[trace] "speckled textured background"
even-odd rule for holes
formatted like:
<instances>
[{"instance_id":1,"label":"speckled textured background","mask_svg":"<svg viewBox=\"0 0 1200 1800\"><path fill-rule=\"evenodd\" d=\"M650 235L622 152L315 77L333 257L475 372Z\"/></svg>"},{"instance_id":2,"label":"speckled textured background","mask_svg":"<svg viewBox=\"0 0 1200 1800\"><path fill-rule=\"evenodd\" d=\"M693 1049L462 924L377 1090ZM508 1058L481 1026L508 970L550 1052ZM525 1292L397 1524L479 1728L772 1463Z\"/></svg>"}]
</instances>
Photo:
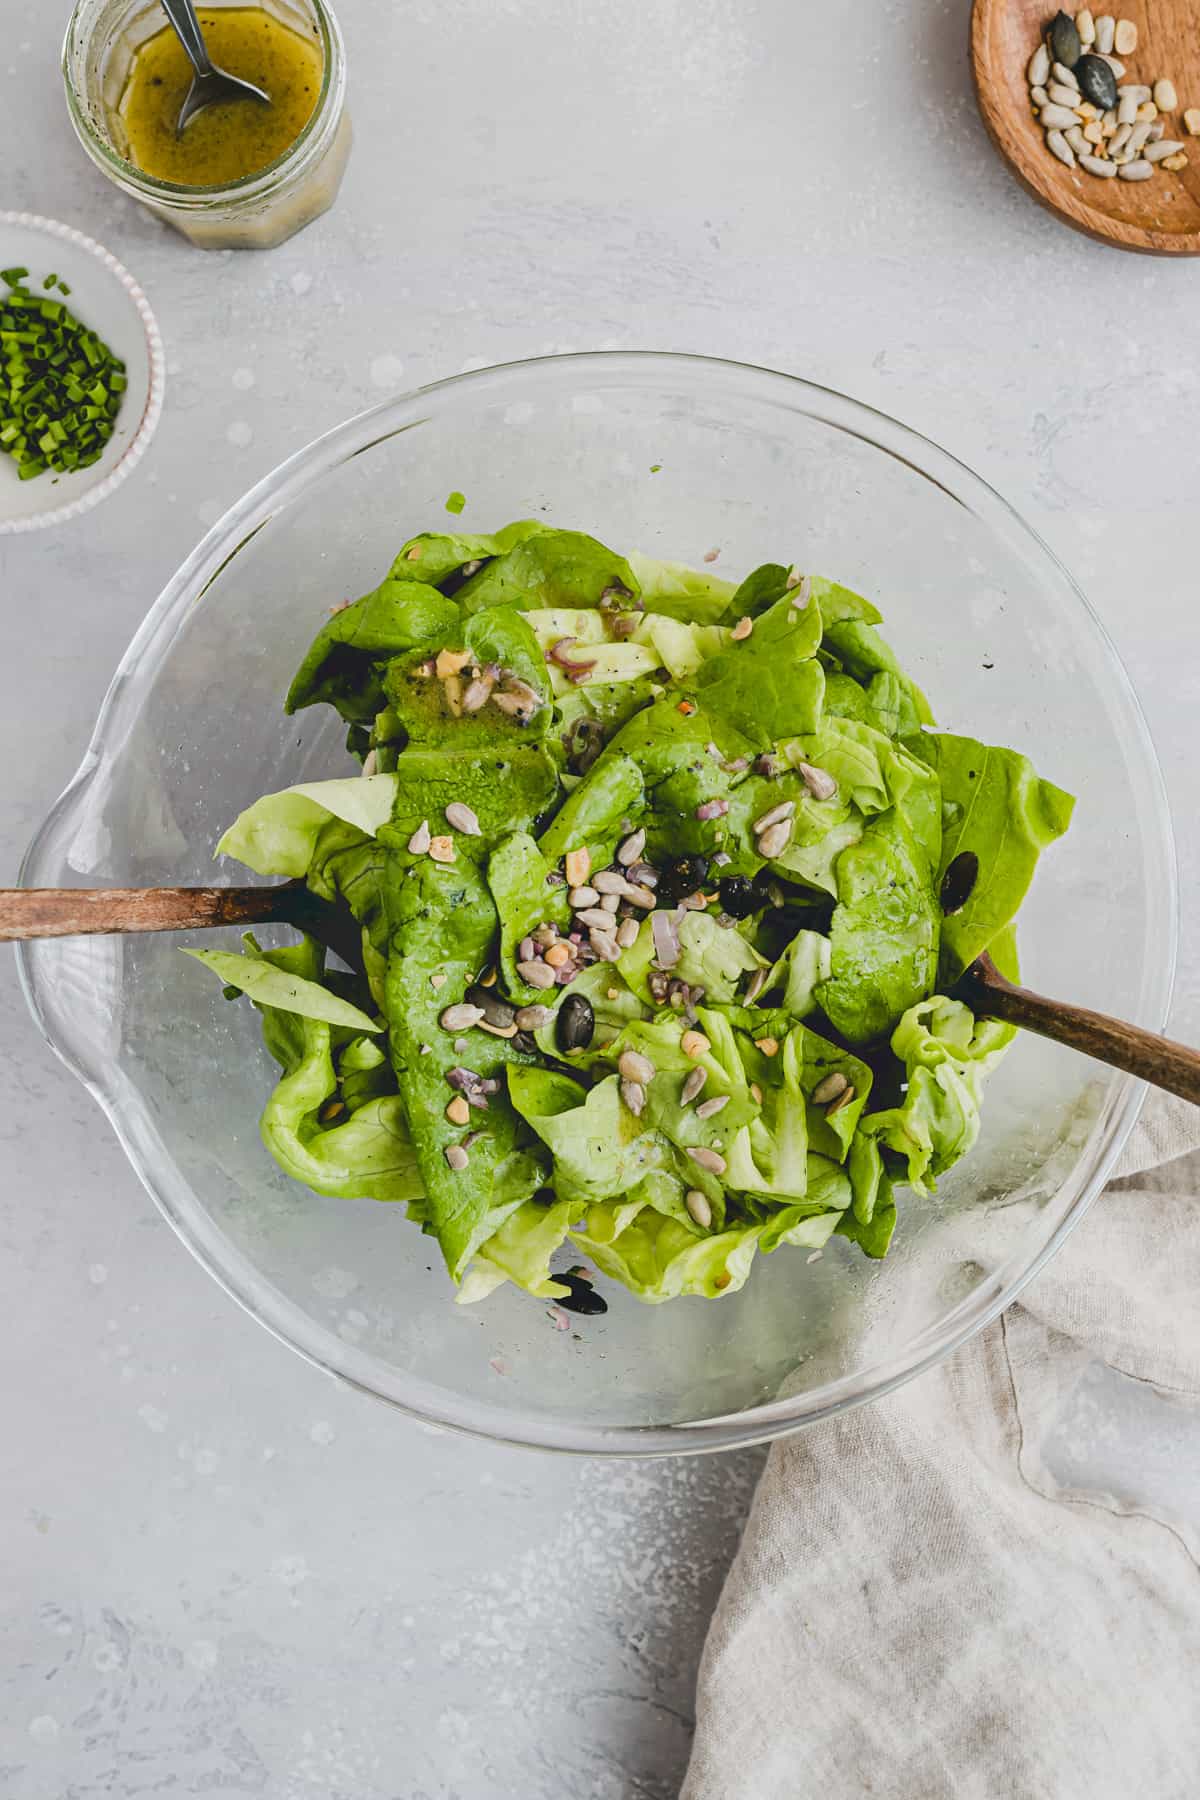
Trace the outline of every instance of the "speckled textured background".
<instances>
[{"instance_id":1,"label":"speckled textured background","mask_svg":"<svg viewBox=\"0 0 1200 1800\"><path fill-rule=\"evenodd\" d=\"M1180 823L1196 816L1200 520L1194 497L1200 370L1195 264L1130 259L1070 234L1026 201L986 145L969 90L964 0L899 0L855 9L765 0L612 0L602 9L572 0L344 0L357 147L337 210L278 252L240 257L195 253L111 191L76 150L56 90L62 7L31 7L0 46L5 154L2 204L50 213L98 235L144 282L168 342L167 413L146 463L110 502L59 533L0 545L0 595L10 648L0 672L0 835L10 875L35 823L75 767L112 668L150 601L207 524L286 452L388 390L480 364L552 349L655 346L743 357L814 377L894 412L960 454L1016 501L1079 577L1114 635L1150 713ZM34 1035L5 956L0 1030L4 1469L0 1477L0 1791L7 1800L77 1800L158 1794L270 1800L665 1800L677 1790L689 1743L691 1686L705 1623L750 1497L758 1456L614 1468L554 1461L430 1434L323 1380L240 1315L187 1257L144 1197L96 1109ZM1175 1029L1200 1037L1194 830L1182 843L1186 943Z\"/></svg>"}]
</instances>

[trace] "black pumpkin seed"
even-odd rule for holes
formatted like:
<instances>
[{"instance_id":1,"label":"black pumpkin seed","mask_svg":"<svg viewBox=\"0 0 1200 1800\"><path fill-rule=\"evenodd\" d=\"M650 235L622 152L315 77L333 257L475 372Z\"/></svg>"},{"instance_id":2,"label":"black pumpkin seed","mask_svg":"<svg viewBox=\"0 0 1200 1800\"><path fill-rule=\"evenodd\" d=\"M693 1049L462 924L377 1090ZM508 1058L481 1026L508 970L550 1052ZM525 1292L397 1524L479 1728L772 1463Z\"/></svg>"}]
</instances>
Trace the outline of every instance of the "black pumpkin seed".
<instances>
[{"instance_id":1,"label":"black pumpkin seed","mask_svg":"<svg viewBox=\"0 0 1200 1800\"><path fill-rule=\"evenodd\" d=\"M659 881L656 893L660 904L673 906L703 887L708 875L710 866L709 857L699 854L681 856L660 869Z\"/></svg>"},{"instance_id":2,"label":"black pumpkin seed","mask_svg":"<svg viewBox=\"0 0 1200 1800\"><path fill-rule=\"evenodd\" d=\"M1085 54L1073 68L1084 98L1103 112L1117 107L1118 101L1117 80L1109 64L1099 55Z\"/></svg>"},{"instance_id":3,"label":"black pumpkin seed","mask_svg":"<svg viewBox=\"0 0 1200 1800\"><path fill-rule=\"evenodd\" d=\"M972 851L963 851L953 858L947 868L941 884L940 902L943 913L949 915L959 912L968 901L977 881L979 870L979 857Z\"/></svg>"},{"instance_id":4,"label":"black pumpkin seed","mask_svg":"<svg viewBox=\"0 0 1200 1800\"><path fill-rule=\"evenodd\" d=\"M500 996L495 989L474 984L465 991L467 1003L481 1009L486 1023L505 1031L515 1023L516 1009Z\"/></svg>"},{"instance_id":5,"label":"black pumpkin seed","mask_svg":"<svg viewBox=\"0 0 1200 1800\"><path fill-rule=\"evenodd\" d=\"M1082 53L1082 43L1073 18L1061 9L1056 15L1050 28L1049 39L1053 59L1073 70Z\"/></svg>"},{"instance_id":6,"label":"black pumpkin seed","mask_svg":"<svg viewBox=\"0 0 1200 1800\"><path fill-rule=\"evenodd\" d=\"M735 875L722 878L719 888L722 907L734 919L744 919L761 909L766 899L746 876Z\"/></svg>"},{"instance_id":7,"label":"black pumpkin seed","mask_svg":"<svg viewBox=\"0 0 1200 1800\"><path fill-rule=\"evenodd\" d=\"M565 1054L586 1049L591 1045L595 1027L595 1019L593 1007L586 997L580 994L568 994L560 1006L556 1018L556 1041L560 1050Z\"/></svg>"},{"instance_id":8,"label":"black pumpkin seed","mask_svg":"<svg viewBox=\"0 0 1200 1800\"><path fill-rule=\"evenodd\" d=\"M608 1308L605 1299L595 1291L591 1283L578 1275L553 1273L552 1279L556 1282L567 1286L570 1291L566 1296L558 1296L555 1303L566 1311L587 1315L599 1315L607 1312Z\"/></svg>"}]
</instances>

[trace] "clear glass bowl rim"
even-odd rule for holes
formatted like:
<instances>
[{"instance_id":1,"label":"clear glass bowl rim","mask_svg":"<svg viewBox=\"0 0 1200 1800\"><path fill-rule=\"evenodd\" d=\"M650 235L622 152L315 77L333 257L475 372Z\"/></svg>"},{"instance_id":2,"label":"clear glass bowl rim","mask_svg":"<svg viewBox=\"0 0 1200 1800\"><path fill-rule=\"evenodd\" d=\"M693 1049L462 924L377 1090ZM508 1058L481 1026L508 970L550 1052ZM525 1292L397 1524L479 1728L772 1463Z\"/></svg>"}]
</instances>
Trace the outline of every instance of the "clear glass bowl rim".
<instances>
[{"instance_id":1,"label":"clear glass bowl rim","mask_svg":"<svg viewBox=\"0 0 1200 1800\"><path fill-rule=\"evenodd\" d=\"M47 885L38 871L64 823L85 811L88 787L111 742L120 742L122 717L140 706L139 692L155 675L191 610L244 541L315 482L347 460L421 421L436 396L470 387L481 392L521 375L535 385L560 375L652 382L656 374L733 382L745 396L756 390L894 457L983 518L990 518L1024 541L1070 591L1100 641L1136 725L1142 770L1152 789L1162 873L1160 918L1150 938L1164 947L1161 959L1147 968L1141 1023L1158 1030L1165 1025L1173 989L1178 938L1178 893L1176 852L1165 785L1147 721L1115 646L1084 594L1047 544L987 482L935 442L871 406L804 378L729 359L663 351L596 351L517 360L445 378L378 403L313 440L265 476L212 527L152 604L113 677L79 768L34 835L18 876L21 886ZM224 1237L173 1165L132 1083L119 1072L92 1070L56 1034L45 1016L27 946L16 945L21 986L35 1021L51 1047L97 1100L145 1188L177 1234L217 1282L256 1320L312 1364L424 1423L516 1446L596 1456L641 1457L703 1453L763 1443L887 1394L948 1356L997 1317L1053 1255L1093 1202L1115 1164L1142 1107L1146 1085L1123 1076L1111 1093L1092 1167L1052 1237L1026 1262L1014 1256L941 1320L888 1359L810 1390L719 1418L664 1425L598 1427L505 1413L501 1430L490 1407L395 1370L382 1373L372 1359L334 1336L282 1297Z\"/></svg>"}]
</instances>

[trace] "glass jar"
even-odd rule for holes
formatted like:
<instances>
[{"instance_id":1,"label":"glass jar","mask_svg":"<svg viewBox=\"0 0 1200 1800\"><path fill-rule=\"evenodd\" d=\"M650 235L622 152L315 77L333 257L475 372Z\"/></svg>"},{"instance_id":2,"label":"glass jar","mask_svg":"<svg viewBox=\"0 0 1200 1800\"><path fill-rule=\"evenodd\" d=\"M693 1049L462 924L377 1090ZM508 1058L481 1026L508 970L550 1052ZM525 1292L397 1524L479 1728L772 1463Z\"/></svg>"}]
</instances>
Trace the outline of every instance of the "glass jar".
<instances>
[{"instance_id":1,"label":"glass jar","mask_svg":"<svg viewBox=\"0 0 1200 1800\"><path fill-rule=\"evenodd\" d=\"M63 71L71 121L88 156L122 192L138 200L200 248L274 248L331 207L341 183L351 144L350 118L345 108L345 53L338 22L324 0L250 0L284 24L319 37L323 53L322 87L310 119L288 149L265 169L219 187L190 187L152 178L127 159L119 106L134 55L142 43L164 27L165 18L158 5L144 0L77 0L63 47ZM248 0L207 0L206 7L245 4Z\"/></svg>"}]
</instances>

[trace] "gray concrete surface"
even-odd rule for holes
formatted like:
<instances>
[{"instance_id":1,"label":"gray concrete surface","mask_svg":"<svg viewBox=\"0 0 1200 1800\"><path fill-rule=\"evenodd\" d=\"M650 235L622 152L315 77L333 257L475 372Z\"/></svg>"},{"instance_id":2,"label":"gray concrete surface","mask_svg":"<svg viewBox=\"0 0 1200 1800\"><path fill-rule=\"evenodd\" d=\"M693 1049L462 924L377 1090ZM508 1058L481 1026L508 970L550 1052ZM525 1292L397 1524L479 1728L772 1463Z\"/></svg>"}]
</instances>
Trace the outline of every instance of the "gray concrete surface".
<instances>
[{"instance_id":1,"label":"gray concrete surface","mask_svg":"<svg viewBox=\"0 0 1200 1800\"><path fill-rule=\"evenodd\" d=\"M0 843L10 876L34 825L76 765L108 678L144 610L207 524L285 453L387 390L491 361L560 348L658 347L738 356L815 377L892 411L960 454L1024 509L1082 581L1115 638L1150 713L1184 838L1185 950L1175 1027L1200 1037L1200 935L1196 934L1198 630L1196 265L1127 258L1067 232L1026 200L989 150L970 98L963 0L894 0L854 10L802 0L663 0L663 4L346 0L356 150L337 210L283 249L260 257L197 254L114 193L80 156L61 110L56 61L63 9L31 7L0 43L4 204L84 226L124 259L147 287L168 343L167 413L146 463L111 501L60 533L0 542ZM157 1794L275 1800L665 1800L677 1791L689 1744L692 1681L707 1617L752 1491L757 1455L633 1468L558 1462L430 1434L321 1379L241 1315L186 1256L138 1186L98 1112L33 1033L7 956L0 965L0 1326L4 1340L0 1493L0 1790L8 1800L80 1800Z\"/></svg>"}]
</instances>

